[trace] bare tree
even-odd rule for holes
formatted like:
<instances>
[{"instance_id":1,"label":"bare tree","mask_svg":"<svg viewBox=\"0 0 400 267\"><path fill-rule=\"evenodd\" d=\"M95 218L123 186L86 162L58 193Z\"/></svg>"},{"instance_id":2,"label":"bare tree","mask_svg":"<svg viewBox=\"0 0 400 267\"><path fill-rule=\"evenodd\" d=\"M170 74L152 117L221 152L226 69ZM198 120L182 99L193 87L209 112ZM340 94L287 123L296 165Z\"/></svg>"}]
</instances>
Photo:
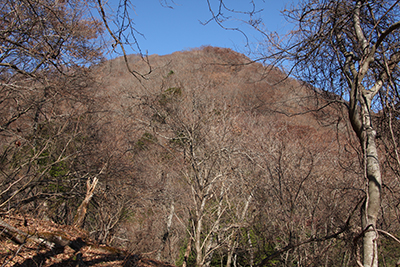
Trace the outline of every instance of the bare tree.
<instances>
[{"instance_id":1,"label":"bare tree","mask_svg":"<svg viewBox=\"0 0 400 267\"><path fill-rule=\"evenodd\" d=\"M0 124L1 155L2 159L0 184L1 208L5 210L34 202L32 208L39 210L45 199L53 199L49 209L54 209L53 215L57 214L56 210L64 206L63 214L59 219L66 222L70 212L66 203L78 194L76 188L81 188L82 180L87 170L82 171L82 166L77 165L78 157L83 155L83 149L91 140L83 138L95 124L89 125L91 113L95 111L91 86L94 81L89 73L88 65L99 63L102 59L102 47L98 40L102 32L101 23L96 19L90 17L87 3L80 1L63 1L31 0L11 1L6 0L1 4L0 35L0 102L1 115Z\"/></svg>"},{"instance_id":2,"label":"bare tree","mask_svg":"<svg viewBox=\"0 0 400 267\"><path fill-rule=\"evenodd\" d=\"M159 170L148 176L160 177L161 185L168 177L181 187L180 199L174 204L178 210L181 205L187 206L184 216L176 216L180 222L185 224L190 237L189 245L196 256L195 262L196 266L209 266L221 250L234 245L240 228L244 227L248 208L251 201L251 189L247 189L245 180L252 172L246 170L252 162L241 163L245 156L240 152L246 148L241 147L240 141L242 137L241 130L236 127L236 119L241 110L233 107L235 99L218 88L218 73L212 73L213 66L207 66L206 71L215 76L215 81L206 78L208 74L201 73L198 69L190 71L190 79L194 82L181 81L173 71L166 71L167 75L162 79L160 88L153 86L151 91L135 99L140 99L135 113L141 111L146 122L140 126L147 130L136 143L133 150L141 154L140 158L148 157L154 153L153 157L145 161L146 167L152 166ZM162 234L162 239L171 227L171 220L167 219L166 224L167 232ZM167 199L167 207L171 206L174 200ZM162 168L166 161L173 167ZM158 255L165 246L162 240ZM171 218L170 207L165 217ZM155 197L161 197L159 192ZM183 196L186 202L182 203ZM151 181L147 176L146 181ZM161 171L161 175L156 174Z\"/></svg>"},{"instance_id":3,"label":"bare tree","mask_svg":"<svg viewBox=\"0 0 400 267\"><path fill-rule=\"evenodd\" d=\"M363 258L363 262L358 264L365 266L378 266L378 234L377 221L380 209L382 184L381 162L378 152L376 137L377 128L373 120L374 113L382 107L377 99L380 94L392 105L397 105L399 99L397 88L400 58L399 43L400 25L399 1L300 1L298 5L284 11L284 16L297 27L289 34L288 42L277 38L275 34L268 34L259 23L252 23L266 38L264 45L266 49L265 59L284 64L291 69L289 73L315 86L316 93L333 92L338 97L330 97L329 101L342 103L346 109L353 129L358 138L363 155L364 171L367 187L362 213ZM287 64L280 60L290 60Z\"/></svg>"}]
</instances>

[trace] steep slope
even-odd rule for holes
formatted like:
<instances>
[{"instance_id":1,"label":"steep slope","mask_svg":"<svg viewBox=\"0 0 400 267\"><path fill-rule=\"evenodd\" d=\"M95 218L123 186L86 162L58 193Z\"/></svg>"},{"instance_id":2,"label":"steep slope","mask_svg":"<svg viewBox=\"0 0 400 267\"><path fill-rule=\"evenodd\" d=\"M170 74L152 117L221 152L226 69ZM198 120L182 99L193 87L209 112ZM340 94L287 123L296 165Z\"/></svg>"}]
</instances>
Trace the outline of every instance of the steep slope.
<instances>
[{"instance_id":1,"label":"steep slope","mask_svg":"<svg viewBox=\"0 0 400 267\"><path fill-rule=\"evenodd\" d=\"M4 266L54 266L121 266L154 267L173 267L173 265L144 258L140 255L133 255L126 251L108 246L98 244L90 238L88 233L80 229L70 226L54 224L54 222L41 220L31 217L22 216L18 214L11 215L3 215L4 221L9 226L17 228L22 233L19 236L7 230L4 225L0 225L3 229L0 241L0 263ZM41 243L36 242L30 239L35 236L40 237ZM47 246L45 242L55 245L52 247Z\"/></svg>"},{"instance_id":2,"label":"steep slope","mask_svg":"<svg viewBox=\"0 0 400 267\"><path fill-rule=\"evenodd\" d=\"M358 172L358 159L352 145L353 136L348 133L348 126L340 108L319 98L317 92L311 88L285 76L280 70L257 63L251 63L247 57L228 49L205 47L195 50L179 52L164 56L153 55L144 61L134 55L127 58L131 68L145 76L138 79L126 70L124 59L120 58L107 62L95 72L100 81L98 94L109 99L113 129L124 129L118 133L119 144L133 163L134 175L123 179L135 184L136 189L127 194L134 196L130 205L133 214L130 219L120 224L116 235L122 240L119 244L170 262L176 262L183 259L182 251L189 247L188 239L199 240L195 235L197 230L204 235L213 235L212 229L197 229L197 223L191 224L191 220L200 220L199 214L207 213L208 227L232 229L231 219L225 219L223 227L211 211L222 207L223 203L216 199L204 205L210 210L201 210L196 198L209 200L202 188L213 188L215 197L218 189L227 203L232 203L224 209L225 215L239 219L240 210L228 210L234 207L243 207L251 199L250 207L246 211L247 231L261 231L259 245L262 252L262 242L271 242L271 248L279 248L283 239L288 245L293 234L306 240L308 230L322 235L350 227L348 217L353 215L354 203L358 203L362 192L353 189L364 186ZM217 180L210 183L196 185L195 178L191 176L196 172L224 177L237 187L224 191L225 181ZM229 255L233 241L218 244L222 254ZM227 240L236 234L217 233ZM252 257L247 246L241 243L248 258ZM323 251L322 247L314 256L316 260ZM194 254L209 253L192 250ZM219 152L226 151L226 155Z\"/></svg>"},{"instance_id":3,"label":"steep slope","mask_svg":"<svg viewBox=\"0 0 400 267\"><path fill-rule=\"evenodd\" d=\"M163 56L153 55L143 60L136 56L129 56L127 62L131 68L144 75L144 79L137 75L141 81L137 79L127 71L124 59L120 58L107 62L100 69L96 71L101 83L99 94L107 96L115 109L123 108L133 104L135 99L148 95L152 95L162 92L165 88L167 80L183 88L187 91L196 90L208 95L213 95L213 99L223 99L243 111L253 112L267 116L273 114L274 119L286 121L294 125L302 125L321 130L325 129L320 125L328 122L323 120L330 116L336 117L334 109L326 108L325 112L317 113L316 111L326 104L312 88L286 76L283 72L273 67L265 67L258 63L253 63L245 56L229 49L210 47L205 47L195 50L179 52Z\"/></svg>"},{"instance_id":4,"label":"steep slope","mask_svg":"<svg viewBox=\"0 0 400 267\"><path fill-rule=\"evenodd\" d=\"M85 147L87 155L80 163L87 163L83 169L100 179L87 214L84 228L90 235L70 227L59 227L69 237L63 253L55 254L47 248L29 255L29 248L25 250L9 241L9 236L1 241L9 245L8 249L1 252L3 259L22 266L32 259L37 259L46 266L65 266L81 260L87 265L96 266L107 260L109 266L162 266L163 261L180 265L186 262L189 266L212 263L219 266L237 258L241 265L255 264L272 255L280 256L288 248L297 244L308 244L289 251L280 260L286 264L294 262L317 266L322 257L333 266L337 266L343 248L350 253L356 231L353 222L354 211L362 196L363 185L356 150L352 145L353 136L346 131L348 126L340 108L320 99L314 89L285 76L283 72L275 68L252 62L245 56L228 49L207 47L162 56L153 55L144 60L137 55L128 56L127 62L134 73L129 73L124 58L114 59L92 68L94 94L89 100L100 105L89 117L98 130L79 136L79 140L96 140ZM43 227L47 224L41 218L57 218L55 211L62 209L71 218L74 212L61 205L62 199L46 209L47 201L43 200L23 210L37 217L31 229L22 227L23 217L13 218L4 213L1 218L26 232L57 232ZM96 244L109 244L122 250L107 252ZM134 255L141 255L158 260L152 265ZM322 239L328 236L339 236L346 246L338 245L335 239ZM77 250L69 246L77 240L83 240L82 247ZM75 206L85 197L77 194ZM322 240L315 247L312 238ZM83 189L87 176L79 184Z\"/></svg>"}]
</instances>

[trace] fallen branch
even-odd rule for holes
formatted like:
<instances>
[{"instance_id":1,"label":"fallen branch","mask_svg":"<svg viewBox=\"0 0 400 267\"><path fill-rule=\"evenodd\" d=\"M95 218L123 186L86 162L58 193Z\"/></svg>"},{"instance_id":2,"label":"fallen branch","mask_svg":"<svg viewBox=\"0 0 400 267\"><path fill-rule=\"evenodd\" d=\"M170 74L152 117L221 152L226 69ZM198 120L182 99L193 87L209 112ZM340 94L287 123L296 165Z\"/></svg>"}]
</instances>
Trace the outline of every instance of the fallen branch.
<instances>
[{"instance_id":1,"label":"fallen branch","mask_svg":"<svg viewBox=\"0 0 400 267\"><path fill-rule=\"evenodd\" d=\"M0 228L2 228L4 233L5 233L11 237L14 241L20 244L24 244L28 241L32 241L40 245L43 245L51 249L53 249L57 244L53 242L48 241L48 240L31 235L20 230L12 226L0 219Z\"/></svg>"}]
</instances>

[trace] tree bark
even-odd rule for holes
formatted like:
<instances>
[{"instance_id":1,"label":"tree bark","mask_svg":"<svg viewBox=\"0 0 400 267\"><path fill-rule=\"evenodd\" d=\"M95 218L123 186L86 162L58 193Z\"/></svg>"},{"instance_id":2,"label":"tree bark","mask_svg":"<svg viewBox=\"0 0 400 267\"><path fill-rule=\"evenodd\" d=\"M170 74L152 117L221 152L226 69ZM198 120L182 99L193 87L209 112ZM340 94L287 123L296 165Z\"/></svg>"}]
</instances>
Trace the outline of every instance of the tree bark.
<instances>
[{"instance_id":1,"label":"tree bark","mask_svg":"<svg viewBox=\"0 0 400 267\"><path fill-rule=\"evenodd\" d=\"M377 149L376 144L376 132L372 125L371 110L371 95L364 93L360 102L361 115L356 118L349 118L352 120L352 124L359 124L361 123L362 127L357 129L358 135L364 156L364 171L367 182L367 194L362 211L363 245L363 267L378 267L378 257L377 242L378 236L376 228L376 224L380 209L381 179L381 174Z\"/></svg>"},{"instance_id":2,"label":"tree bark","mask_svg":"<svg viewBox=\"0 0 400 267\"><path fill-rule=\"evenodd\" d=\"M232 235L230 244L228 250L229 248L227 259L226 267L231 267L232 261L237 244L237 236L240 230L239 229L235 229L233 234ZM250 203L253 197L252 193L250 193L248 198L247 199L243 210L240 219L239 223L241 224L244 222ZM252 245L249 233L247 230L248 238L248 242L251 249ZM250 262L250 266L253 266L253 258L252 251L250 251L251 257Z\"/></svg>"},{"instance_id":3,"label":"tree bark","mask_svg":"<svg viewBox=\"0 0 400 267\"><path fill-rule=\"evenodd\" d=\"M376 224L379 213L380 205L381 175L375 139L376 132L371 128L366 130L366 173L368 180L368 193L363 210L362 219L362 227L364 232L363 245L363 263L364 267L378 267L378 257L377 244L378 234L376 228Z\"/></svg>"},{"instance_id":4,"label":"tree bark","mask_svg":"<svg viewBox=\"0 0 400 267\"><path fill-rule=\"evenodd\" d=\"M163 235L161 244L158 251L157 256L157 260L161 260L162 250L163 252L166 243L169 237L173 217L174 213L175 206L174 204L174 200L171 201L170 213L167 218L166 230Z\"/></svg>"},{"instance_id":5,"label":"tree bark","mask_svg":"<svg viewBox=\"0 0 400 267\"><path fill-rule=\"evenodd\" d=\"M190 255L192 242L192 238L190 236L189 238L186 250L184 256L184 260L182 266L183 267L187 267L187 263Z\"/></svg>"},{"instance_id":6,"label":"tree bark","mask_svg":"<svg viewBox=\"0 0 400 267\"><path fill-rule=\"evenodd\" d=\"M87 211L87 207L90 201L93 196L96 185L97 185L98 179L96 176L91 184L90 179L91 178L88 178L87 183L87 188L86 195L83 201L77 210L77 213L74 218L74 223L72 224L76 227L82 228Z\"/></svg>"},{"instance_id":7,"label":"tree bark","mask_svg":"<svg viewBox=\"0 0 400 267\"><path fill-rule=\"evenodd\" d=\"M4 233L8 234L18 243L22 244L27 242L28 241L32 241L37 243L38 244L42 244L51 249L53 249L57 244L53 242L51 242L42 238L30 235L12 226L0 219L0 228Z\"/></svg>"},{"instance_id":8,"label":"tree bark","mask_svg":"<svg viewBox=\"0 0 400 267\"><path fill-rule=\"evenodd\" d=\"M196 259L196 265L197 267L201 267L203 262L203 256L201 242L202 224L202 214L201 217L197 219L197 223L195 231L195 241ZM199 217L198 215L197 217Z\"/></svg>"}]
</instances>

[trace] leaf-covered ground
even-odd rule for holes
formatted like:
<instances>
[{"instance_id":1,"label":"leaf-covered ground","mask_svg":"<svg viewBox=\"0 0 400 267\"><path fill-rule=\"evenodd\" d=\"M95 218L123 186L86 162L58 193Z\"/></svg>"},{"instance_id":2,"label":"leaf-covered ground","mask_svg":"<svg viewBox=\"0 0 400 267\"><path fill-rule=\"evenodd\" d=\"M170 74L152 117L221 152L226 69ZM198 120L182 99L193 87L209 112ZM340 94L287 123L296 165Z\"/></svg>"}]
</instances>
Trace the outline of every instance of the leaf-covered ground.
<instances>
[{"instance_id":1,"label":"leaf-covered ground","mask_svg":"<svg viewBox=\"0 0 400 267\"><path fill-rule=\"evenodd\" d=\"M124 266L151 267L155 266L164 267L174 267L172 265L141 257L140 255L130 254L129 252L104 245L97 244L91 240L86 232L71 226L59 225L49 221L40 220L30 217L25 217L21 215L6 215L2 214L1 218L4 222L28 234L25 238L26 242L17 241L14 235L4 227L0 227L0 262L1 266L41 266L45 267L68 266ZM30 236L34 236L55 244L53 248L40 244L29 239Z\"/></svg>"}]
</instances>

